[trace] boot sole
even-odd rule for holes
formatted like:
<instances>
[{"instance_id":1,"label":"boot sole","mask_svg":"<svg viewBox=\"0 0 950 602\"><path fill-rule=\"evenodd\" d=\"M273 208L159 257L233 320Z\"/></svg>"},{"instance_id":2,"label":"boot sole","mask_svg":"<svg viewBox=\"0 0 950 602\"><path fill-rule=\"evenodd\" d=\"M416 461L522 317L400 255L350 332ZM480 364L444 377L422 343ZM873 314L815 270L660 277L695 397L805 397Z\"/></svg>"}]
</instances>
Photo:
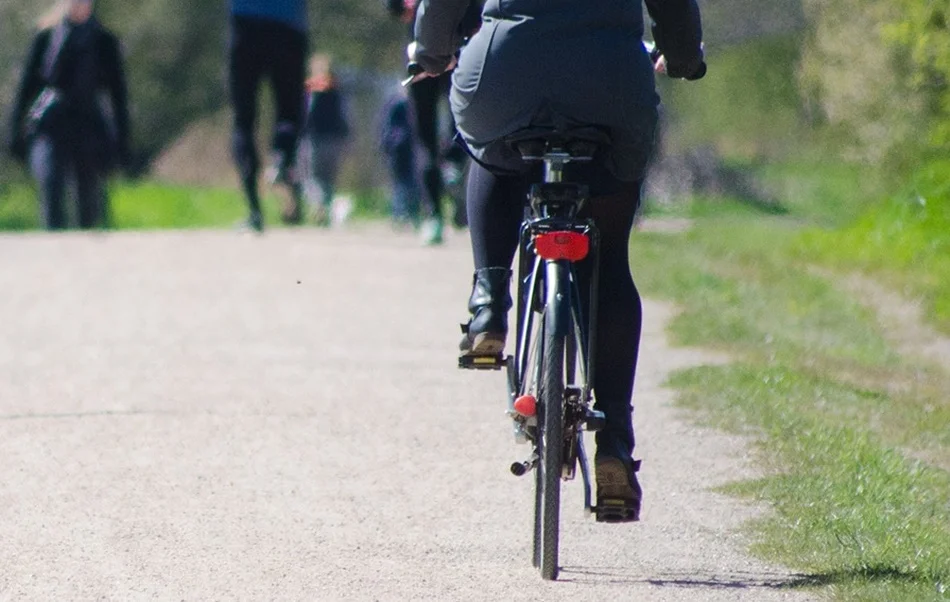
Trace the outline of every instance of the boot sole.
<instances>
[{"instance_id":1,"label":"boot sole","mask_svg":"<svg viewBox=\"0 0 950 602\"><path fill-rule=\"evenodd\" d=\"M473 337L471 346L466 350L462 349L462 355L476 356L489 355L496 355L503 352L505 345L505 336L493 333L479 333Z\"/></svg>"},{"instance_id":2,"label":"boot sole","mask_svg":"<svg viewBox=\"0 0 950 602\"><path fill-rule=\"evenodd\" d=\"M626 465L618 458L603 457L595 459L595 475L597 487L597 508L596 517L598 522L618 523L623 522L635 522L639 520L640 506L640 494L636 491L631 483Z\"/></svg>"}]
</instances>

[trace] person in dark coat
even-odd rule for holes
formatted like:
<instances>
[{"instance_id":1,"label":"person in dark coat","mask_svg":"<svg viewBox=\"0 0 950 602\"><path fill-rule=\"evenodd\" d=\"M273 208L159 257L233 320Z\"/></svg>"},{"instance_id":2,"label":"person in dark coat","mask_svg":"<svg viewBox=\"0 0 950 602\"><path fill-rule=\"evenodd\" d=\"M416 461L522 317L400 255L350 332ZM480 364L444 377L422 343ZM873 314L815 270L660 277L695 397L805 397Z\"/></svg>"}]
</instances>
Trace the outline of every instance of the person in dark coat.
<instances>
[{"instance_id":1,"label":"person in dark coat","mask_svg":"<svg viewBox=\"0 0 950 602\"><path fill-rule=\"evenodd\" d=\"M62 229L68 227L68 214L64 201L69 176L75 180L78 204L78 224L81 229L106 225L107 207L105 177L116 164L126 165L129 157L129 124L126 81L118 39L96 19L92 0L68 0L61 5L62 17L36 34L23 72L12 115L10 137L12 154L29 165L39 187L42 224L46 229Z\"/></svg>"},{"instance_id":2,"label":"person in dark coat","mask_svg":"<svg viewBox=\"0 0 950 602\"><path fill-rule=\"evenodd\" d=\"M318 225L325 226L330 225L330 212L338 175L350 129L343 96L330 57L324 54L317 54L310 59L310 76L306 82L306 114L300 146L301 154L299 161L303 173L304 191Z\"/></svg>"},{"instance_id":3,"label":"person in dark coat","mask_svg":"<svg viewBox=\"0 0 950 602\"><path fill-rule=\"evenodd\" d=\"M249 209L248 227L259 232L263 229L258 180L261 164L255 140L259 87L265 79L271 83L275 98L276 118L271 145L272 162L267 174L269 182L286 186L289 192L289 201L282 210L282 218L287 223L298 223L302 219L301 206L302 195L299 177L295 169L297 145L303 114L301 103L304 93L308 35L306 0L230 0L229 88L234 114L232 141L232 154L237 167Z\"/></svg>"},{"instance_id":4,"label":"person in dark coat","mask_svg":"<svg viewBox=\"0 0 950 602\"><path fill-rule=\"evenodd\" d=\"M624 520L638 520L642 495L633 458L632 392L641 330L641 302L630 273L628 243L656 127L658 98L655 90L654 69L666 70L672 77L696 79L705 74L699 8L694 0L644 0L653 22L653 37L662 56L654 65L643 44L643 8L640 0L487 0L481 27L455 59L461 40L460 28L469 0L422 0L416 19L414 58L428 75L439 76L456 65L450 99L460 137L473 159L467 183L467 202L475 269L469 307L472 316L459 348L464 355L497 354L504 349L508 326L510 268L517 248L527 187L537 166L524 163L516 151L503 144L504 137L529 126L564 131L576 126L598 126L610 133L610 146L594 164L575 164L564 176L588 182L592 198L583 209L600 230L599 280L594 379L595 407L606 414L606 428L597 433L595 464L598 505L605 499L624 505ZM588 282L592 266L583 261L578 267L579 277Z\"/></svg>"}]
</instances>

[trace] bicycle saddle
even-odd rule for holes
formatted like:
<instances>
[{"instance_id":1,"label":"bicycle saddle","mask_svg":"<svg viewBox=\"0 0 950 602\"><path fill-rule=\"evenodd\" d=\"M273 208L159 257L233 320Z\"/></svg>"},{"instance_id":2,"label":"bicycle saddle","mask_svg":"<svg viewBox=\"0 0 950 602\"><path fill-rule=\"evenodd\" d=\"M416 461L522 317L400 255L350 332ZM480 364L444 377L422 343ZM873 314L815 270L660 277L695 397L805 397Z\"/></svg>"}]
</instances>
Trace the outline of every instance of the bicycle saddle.
<instances>
[{"instance_id":1,"label":"bicycle saddle","mask_svg":"<svg viewBox=\"0 0 950 602\"><path fill-rule=\"evenodd\" d=\"M518 152L524 160L540 160L546 152L557 149L566 152L576 159L591 159L598 150L610 144L610 137L605 129L595 126L585 126L565 130L537 127L530 127L515 132L504 138L505 145Z\"/></svg>"}]
</instances>

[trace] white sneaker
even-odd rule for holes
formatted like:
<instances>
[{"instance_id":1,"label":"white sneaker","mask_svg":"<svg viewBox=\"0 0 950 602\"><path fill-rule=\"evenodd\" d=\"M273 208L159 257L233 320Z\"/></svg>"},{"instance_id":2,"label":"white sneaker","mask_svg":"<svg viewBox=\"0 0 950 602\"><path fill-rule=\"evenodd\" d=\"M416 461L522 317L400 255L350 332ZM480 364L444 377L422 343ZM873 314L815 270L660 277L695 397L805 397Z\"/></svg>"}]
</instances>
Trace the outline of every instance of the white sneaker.
<instances>
[{"instance_id":1,"label":"white sneaker","mask_svg":"<svg viewBox=\"0 0 950 602\"><path fill-rule=\"evenodd\" d=\"M433 218L431 218L424 221L422 225L422 241L424 245L429 246L439 245L443 243L443 224L441 220Z\"/></svg>"}]
</instances>

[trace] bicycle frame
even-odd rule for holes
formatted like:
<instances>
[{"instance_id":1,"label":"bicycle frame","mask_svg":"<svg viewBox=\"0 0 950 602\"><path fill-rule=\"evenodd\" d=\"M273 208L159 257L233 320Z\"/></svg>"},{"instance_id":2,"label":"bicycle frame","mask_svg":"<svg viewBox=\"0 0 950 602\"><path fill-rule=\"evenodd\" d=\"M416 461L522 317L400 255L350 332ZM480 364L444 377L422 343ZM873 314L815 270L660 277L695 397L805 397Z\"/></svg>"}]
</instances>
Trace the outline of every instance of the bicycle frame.
<instances>
[{"instance_id":1,"label":"bicycle frame","mask_svg":"<svg viewBox=\"0 0 950 602\"><path fill-rule=\"evenodd\" d=\"M567 299L570 310L557 321L554 336L564 336L567 343L566 375L568 386L562 408L565 413L565 431L576 439L566 444L563 479L572 479L579 459L585 490L585 509L591 511L591 492L586 455L580 431L589 418L598 419L590 409L594 371L595 328L599 271L599 233L592 220L577 217L588 197L586 186L563 182L563 165L576 158L567 153L548 152L537 158L545 162L544 181L531 187L526 215L520 234L518 269L516 346L513 361L508 363L509 397L509 412L514 415L514 402L520 396L526 394L532 380L529 370L540 367L532 362L531 335L547 298L553 295L561 295ZM545 257L538 249L538 242L544 235L575 233L588 243L583 259L589 263L590 275L586 320L579 277L575 259ZM515 437L517 441L537 444L537 433L529 422L515 420ZM536 452L529 460L517 466L516 474L535 468L539 456ZM575 359L579 353L582 362L576 364ZM579 369L579 374L575 374L575 364Z\"/></svg>"}]
</instances>

